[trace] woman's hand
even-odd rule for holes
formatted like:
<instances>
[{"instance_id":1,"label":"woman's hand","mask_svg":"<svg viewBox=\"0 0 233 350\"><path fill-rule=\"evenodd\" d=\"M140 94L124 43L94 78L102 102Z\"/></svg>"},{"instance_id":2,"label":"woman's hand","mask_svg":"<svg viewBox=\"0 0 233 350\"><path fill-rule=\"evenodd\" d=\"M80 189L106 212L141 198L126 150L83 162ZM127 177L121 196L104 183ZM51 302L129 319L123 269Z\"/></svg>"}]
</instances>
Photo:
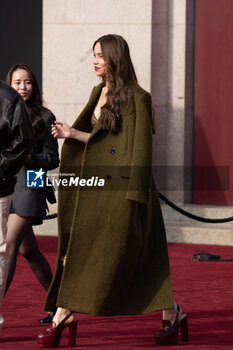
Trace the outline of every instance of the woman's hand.
<instances>
[{"instance_id":1,"label":"woman's hand","mask_svg":"<svg viewBox=\"0 0 233 350\"><path fill-rule=\"evenodd\" d=\"M73 130L67 123L63 122L55 121L55 124L52 124L51 128L51 132L55 139L56 138L71 138L72 136L72 130Z\"/></svg>"},{"instance_id":2,"label":"woman's hand","mask_svg":"<svg viewBox=\"0 0 233 350\"><path fill-rule=\"evenodd\" d=\"M75 129L70 127L69 125L64 122L61 122L55 121L55 124L52 124L51 128L51 132L55 139L56 138L66 138L64 139L71 138L81 142L86 143L88 140L91 134L89 133L78 130Z\"/></svg>"}]
</instances>

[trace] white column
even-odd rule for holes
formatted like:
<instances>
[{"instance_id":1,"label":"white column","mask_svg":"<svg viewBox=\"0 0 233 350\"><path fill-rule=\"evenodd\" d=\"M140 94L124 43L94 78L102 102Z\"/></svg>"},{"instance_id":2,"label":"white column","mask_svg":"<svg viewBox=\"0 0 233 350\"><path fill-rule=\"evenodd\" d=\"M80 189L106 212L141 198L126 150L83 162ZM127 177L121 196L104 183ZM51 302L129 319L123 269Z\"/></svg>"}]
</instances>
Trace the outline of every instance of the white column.
<instances>
[{"instance_id":1,"label":"white column","mask_svg":"<svg viewBox=\"0 0 233 350\"><path fill-rule=\"evenodd\" d=\"M152 93L155 110L155 119L157 126L157 135L155 136L154 153L154 163L157 166L167 166L167 172L163 169L157 169L157 179L158 187L161 186L161 191L165 193L172 199L178 202L183 202L185 197L184 189L186 178L184 172L186 165L191 165L192 157L192 152L187 143L186 133L190 131L191 125L187 126L186 99L186 13L186 0L154 0L152 11Z\"/></svg>"}]
</instances>

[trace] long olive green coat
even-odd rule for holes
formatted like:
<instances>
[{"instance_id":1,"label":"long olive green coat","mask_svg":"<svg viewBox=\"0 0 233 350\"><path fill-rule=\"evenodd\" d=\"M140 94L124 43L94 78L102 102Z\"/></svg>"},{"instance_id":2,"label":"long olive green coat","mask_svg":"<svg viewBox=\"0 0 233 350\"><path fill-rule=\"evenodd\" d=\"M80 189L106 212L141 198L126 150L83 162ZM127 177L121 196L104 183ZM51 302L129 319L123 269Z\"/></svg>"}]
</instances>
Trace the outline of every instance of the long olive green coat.
<instances>
[{"instance_id":1,"label":"long olive green coat","mask_svg":"<svg viewBox=\"0 0 233 350\"><path fill-rule=\"evenodd\" d=\"M158 196L153 183L151 170L152 156L151 98L149 94L137 85L133 86L133 98L132 102L122 117L122 127L120 132L116 135L103 130L99 120L92 129L90 120L99 97L103 83L93 89L88 103L72 127L92 133L86 144L70 139L66 140L63 146L60 171L63 175L69 173L87 179L92 176L104 179L106 184L102 187L79 187L74 185L72 189L65 187L59 189L58 227L59 237L57 262L54 277L48 292L45 304L45 310L54 310L57 305L76 312L102 316L140 314L173 307L173 303L165 231Z\"/></svg>"}]
</instances>

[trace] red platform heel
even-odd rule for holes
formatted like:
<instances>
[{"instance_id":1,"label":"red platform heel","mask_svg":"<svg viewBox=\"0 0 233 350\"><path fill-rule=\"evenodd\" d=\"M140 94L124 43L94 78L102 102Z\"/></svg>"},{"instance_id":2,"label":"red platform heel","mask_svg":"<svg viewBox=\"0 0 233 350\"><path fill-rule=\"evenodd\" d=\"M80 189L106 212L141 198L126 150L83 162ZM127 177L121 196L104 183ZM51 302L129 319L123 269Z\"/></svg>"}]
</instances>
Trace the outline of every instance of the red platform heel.
<instances>
[{"instance_id":1,"label":"red platform heel","mask_svg":"<svg viewBox=\"0 0 233 350\"><path fill-rule=\"evenodd\" d=\"M77 324L77 320L75 320L68 324L65 324L66 320L74 313L70 312L62 321L62 322L57 325L53 322L52 323L52 327L47 329L45 333L39 334L37 337L38 344L44 347L48 347L52 348L55 347L59 347L60 340L61 334L65 328L69 327L69 344L67 344L71 347L75 347L76 345Z\"/></svg>"},{"instance_id":2,"label":"red platform heel","mask_svg":"<svg viewBox=\"0 0 233 350\"><path fill-rule=\"evenodd\" d=\"M179 341L179 331L180 329L181 338L182 342L187 342L189 341L189 337L188 324L187 314L183 314L179 315L180 311L180 309L179 305L177 305L177 309L175 321L174 322L172 326L170 320L162 320L162 326L160 330L160 331L155 334L155 343L159 345L177 345Z\"/></svg>"}]
</instances>

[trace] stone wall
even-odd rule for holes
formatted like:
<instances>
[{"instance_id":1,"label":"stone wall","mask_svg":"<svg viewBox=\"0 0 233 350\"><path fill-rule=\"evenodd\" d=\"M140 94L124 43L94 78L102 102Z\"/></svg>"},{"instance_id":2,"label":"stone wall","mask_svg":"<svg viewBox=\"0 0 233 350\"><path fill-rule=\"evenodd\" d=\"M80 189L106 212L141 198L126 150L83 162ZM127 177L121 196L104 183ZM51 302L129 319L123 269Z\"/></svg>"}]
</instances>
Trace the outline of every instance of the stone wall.
<instances>
[{"instance_id":1,"label":"stone wall","mask_svg":"<svg viewBox=\"0 0 233 350\"><path fill-rule=\"evenodd\" d=\"M65 121L71 124L76 118L86 103L93 86L98 84L99 80L95 76L92 63L92 43L103 34L114 33L122 35L128 42L140 85L145 89L151 92L155 111L155 120L157 127L157 133L154 139L154 165L160 165L181 167L192 164L192 117L191 113L192 101L192 81L187 89L187 33L187 5L193 0L103 0L99 3L94 0L43 0L43 86L44 100L59 120ZM179 188L179 191L168 191L170 198L179 202L185 201L185 193L182 188L184 183L187 179L179 172L177 179L170 172L165 176L158 174L158 185L166 177L165 189Z\"/></svg>"},{"instance_id":2,"label":"stone wall","mask_svg":"<svg viewBox=\"0 0 233 350\"><path fill-rule=\"evenodd\" d=\"M152 5L151 0L119 0L115 1L109 0L102 0L99 3L94 0L87 0L83 1L75 0L43 0L43 89L44 99L47 105L54 113L58 119L72 123L75 119L86 103L93 86L101 82L95 76L92 61L92 46L94 41L99 37L105 34L113 33L122 35L128 42L138 78L142 87L150 92L151 78L151 17Z\"/></svg>"}]
</instances>

